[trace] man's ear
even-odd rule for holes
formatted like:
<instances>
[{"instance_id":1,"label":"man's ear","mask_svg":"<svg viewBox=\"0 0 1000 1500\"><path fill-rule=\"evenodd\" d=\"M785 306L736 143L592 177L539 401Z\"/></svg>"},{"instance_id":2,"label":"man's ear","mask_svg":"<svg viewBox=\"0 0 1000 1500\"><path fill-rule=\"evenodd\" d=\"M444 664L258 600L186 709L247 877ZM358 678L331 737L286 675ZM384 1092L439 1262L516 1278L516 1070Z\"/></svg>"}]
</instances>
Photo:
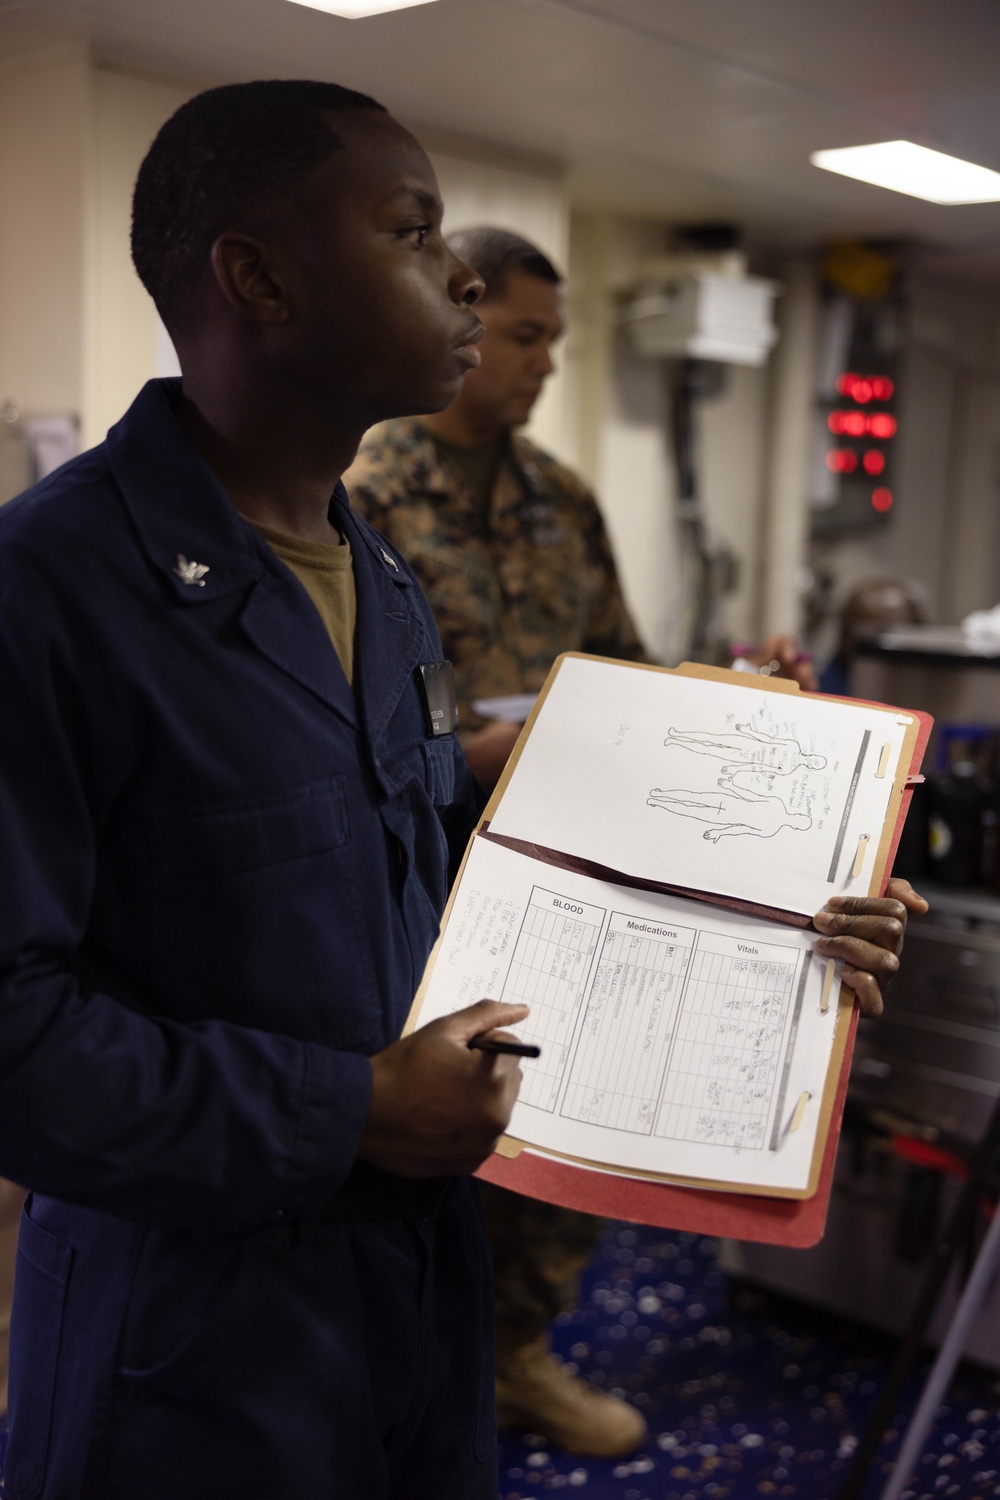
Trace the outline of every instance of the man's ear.
<instances>
[{"instance_id":1,"label":"man's ear","mask_svg":"<svg viewBox=\"0 0 1000 1500\"><path fill-rule=\"evenodd\" d=\"M288 308L281 279L271 260L265 245L250 236L232 233L220 236L212 246L211 263L216 282L230 306L241 316L255 322L271 325L284 324L288 318Z\"/></svg>"}]
</instances>

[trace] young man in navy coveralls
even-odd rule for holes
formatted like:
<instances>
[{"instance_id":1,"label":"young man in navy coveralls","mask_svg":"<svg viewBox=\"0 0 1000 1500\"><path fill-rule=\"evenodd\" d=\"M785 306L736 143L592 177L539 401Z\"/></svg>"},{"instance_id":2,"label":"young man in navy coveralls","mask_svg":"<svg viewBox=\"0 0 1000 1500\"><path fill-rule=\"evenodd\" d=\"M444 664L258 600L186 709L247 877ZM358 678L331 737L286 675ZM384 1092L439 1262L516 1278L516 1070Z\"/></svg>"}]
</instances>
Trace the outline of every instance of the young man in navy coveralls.
<instances>
[{"instance_id":1,"label":"young man in navy coveralls","mask_svg":"<svg viewBox=\"0 0 1000 1500\"><path fill-rule=\"evenodd\" d=\"M22 1227L15 1314L8 1495L62 1500L285 1500L496 1496L488 1253L470 1171L506 1124L519 1077L511 1062L467 1050L468 1038L526 1012L487 1004L398 1042L479 798L453 734L428 738L418 666L442 656L432 617L406 565L350 512L337 478L376 418L448 404L475 355L479 278L444 246L434 175L419 145L381 111L335 87L281 84L213 91L167 124L140 174L134 230L136 257L175 335L185 380L149 384L106 442L4 509L0 522L0 1170L34 1190ZM244 516L317 542L350 542L357 602L353 693L313 603Z\"/></svg>"},{"instance_id":2,"label":"young man in navy coveralls","mask_svg":"<svg viewBox=\"0 0 1000 1500\"><path fill-rule=\"evenodd\" d=\"M32 1189L21 1230L14 1317L7 1495L25 1500L485 1500L496 1496L489 1258L470 1172L506 1125L520 1076L512 1061L468 1050L472 1036L524 1018L524 1008L483 1003L399 1040L479 798L453 735L429 736L418 668L442 655L432 617L404 561L350 511L338 479L375 420L447 406L474 360L480 280L443 243L434 174L416 141L369 100L333 86L275 82L214 90L191 101L163 128L139 174L133 230L134 259L178 346L184 382L152 382L102 444L3 509L0 530L0 1173ZM356 612L353 690L315 605L257 527L317 545L350 546ZM894 969L906 908L885 902L840 919L844 956L882 983Z\"/></svg>"}]
</instances>

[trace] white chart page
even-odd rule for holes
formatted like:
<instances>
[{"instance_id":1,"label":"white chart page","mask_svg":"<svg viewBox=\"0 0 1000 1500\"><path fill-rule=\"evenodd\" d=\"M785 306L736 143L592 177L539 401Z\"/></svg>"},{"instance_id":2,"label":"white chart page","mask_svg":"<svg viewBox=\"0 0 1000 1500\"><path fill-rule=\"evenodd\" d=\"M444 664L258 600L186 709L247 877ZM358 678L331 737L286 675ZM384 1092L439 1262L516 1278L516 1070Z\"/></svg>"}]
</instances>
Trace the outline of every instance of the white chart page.
<instances>
[{"instance_id":1,"label":"white chart page","mask_svg":"<svg viewBox=\"0 0 1000 1500\"><path fill-rule=\"evenodd\" d=\"M617 664L569 658L562 662L490 826L493 831L579 857L645 880L719 893L810 916L833 894L864 894L868 891L909 717L823 699L635 669Z\"/></svg>"},{"instance_id":2,"label":"white chart page","mask_svg":"<svg viewBox=\"0 0 1000 1500\"><path fill-rule=\"evenodd\" d=\"M821 1011L825 963L812 953L819 934L744 918L699 903L616 886L562 870L476 837L444 933L419 1017L420 1025L484 998L531 1005L530 1017L516 1028L521 1040L538 1043L543 1055L523 1063L523 1082L508 1133L528 1145L618 1168L794 1191L806 1189L836 1024L838 984Z\"/></svg>"}]
</instances>

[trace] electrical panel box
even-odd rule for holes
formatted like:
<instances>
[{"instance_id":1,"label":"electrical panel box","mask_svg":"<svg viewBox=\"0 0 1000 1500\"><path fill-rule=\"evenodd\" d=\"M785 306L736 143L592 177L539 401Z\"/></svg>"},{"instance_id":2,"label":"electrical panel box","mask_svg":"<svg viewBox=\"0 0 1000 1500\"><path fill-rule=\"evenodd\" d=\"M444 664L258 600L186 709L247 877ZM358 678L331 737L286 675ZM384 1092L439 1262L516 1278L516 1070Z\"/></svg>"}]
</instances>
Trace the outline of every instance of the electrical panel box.
<instances>
[{"instance_id":1,"label":"electrical panel box","mask_svg":"<svg viewBox=\"0 0 1000 1500\"><path fill-rule=\"evenodd\" d=\"M779 289L777 283L758 277L736 277L700 271L667 281L641 283L625 301L620 318L635 351L648 357L691 358L753 366L763 366L779 335L773 319L773 303Z\"/></svg>"}]
</instances>

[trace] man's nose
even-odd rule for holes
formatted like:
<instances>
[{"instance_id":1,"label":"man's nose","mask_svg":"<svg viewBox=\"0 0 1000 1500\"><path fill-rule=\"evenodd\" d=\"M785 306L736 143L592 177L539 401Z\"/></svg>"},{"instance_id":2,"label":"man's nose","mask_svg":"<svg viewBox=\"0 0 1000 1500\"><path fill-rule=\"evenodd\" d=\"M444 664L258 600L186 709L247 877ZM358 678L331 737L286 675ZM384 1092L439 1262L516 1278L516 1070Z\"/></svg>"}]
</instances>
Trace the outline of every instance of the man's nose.
<instances>
[{"instance_id":1,"label":"man's nose","mask_svg":"<svg viewBox=\"0 0 1000 1500\"><path fill-rule=\"evenodd\" d=\"M545 378L553 374L556 368L556 364L550 349L546 347L540 347L535 352L536 357L533 362L534 370L540 377Z\"/></svg>"},{"instance_id":2,"label":"man's nose","mask_svg":"<svg viewBox=\"0 0 1000 1500\"><path fill-rule=\"evenodd\" d=\"M457 257L453 257L453 265L449 281L449 289L452 300L459 305L472 306L479 302L485 291L485 283L475 270Z\"/></svg>"}]
</instances>

